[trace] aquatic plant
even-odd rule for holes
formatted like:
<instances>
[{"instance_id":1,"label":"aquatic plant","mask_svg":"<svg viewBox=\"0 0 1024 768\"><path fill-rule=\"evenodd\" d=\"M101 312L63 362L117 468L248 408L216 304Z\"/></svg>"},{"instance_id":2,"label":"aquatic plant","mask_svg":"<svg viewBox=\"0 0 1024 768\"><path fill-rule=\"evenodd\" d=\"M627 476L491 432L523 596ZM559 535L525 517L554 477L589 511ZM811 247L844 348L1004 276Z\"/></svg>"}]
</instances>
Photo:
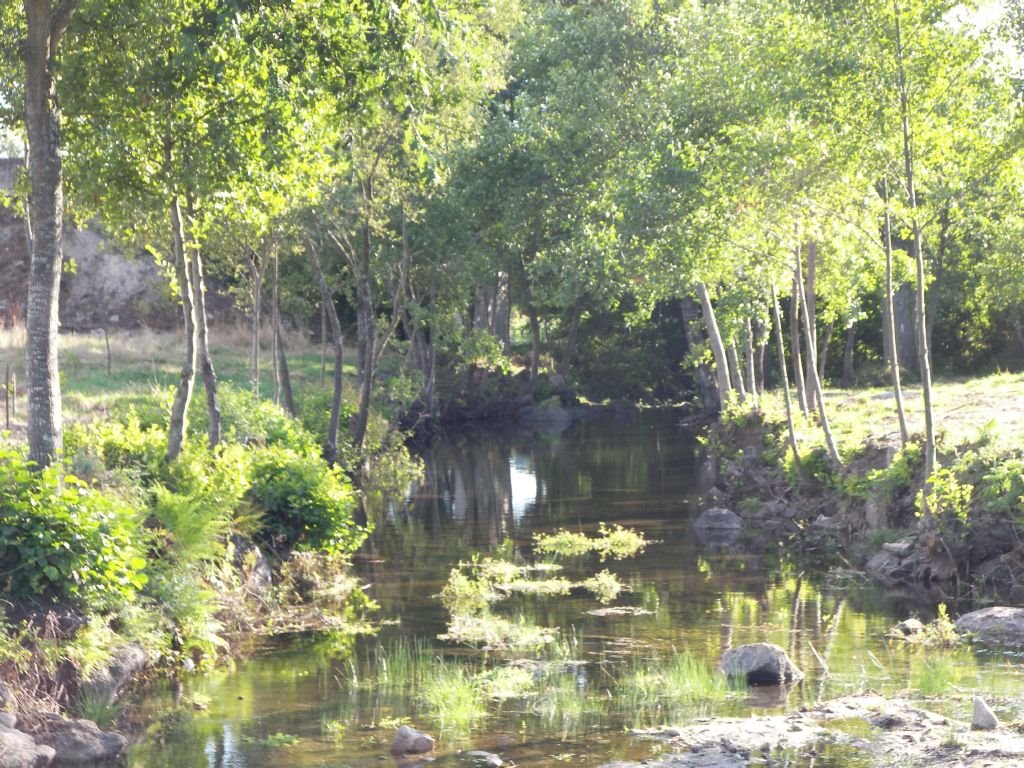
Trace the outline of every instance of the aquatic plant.
<instances>
[{"instance_id":1,"label":"aquatic plant","mask_svg":"<svg viewBox=\"0 0 1024 768\"><path fill-rule=\"evenodd\" d=\"M535 550L542 554L551 554L566 557L578 556L592 552L597 554L602 562L609 558L619 560L634 556L642 552L650 542L642 532L616 525L608 526L601 522L597 537L588 537L582 533L560 530L553 534L536 534L534 538Z\"/></svg>"},{"instance_id":2,"label":"aquatic plant","mask_svg":"<svg viewBox=\"0 0 1024 768\"><path fill-rule=\"evenodd\" d=\"M494 650L515 650L538 649L553 641L558 633L557 629L538 626L524 620L521 616L515 621L488 613L479 615L453 614L449 623L447 632L438 636L439 639L471 645L482 648Z\"/></svg>"},{"instance_id":3,"label":"aquatic plant","mask_svg":"<svg viewBox=\"0 0 1024 768\"><path fill-rule=\"evenodd\" d=\"M910 666L909 689L923 696L937 696L947 693L958 681L960 674L960 666L955 659L945 654L931 654L913 659Z\"/></svg>"},{"instance_id":4,"label":"aquatic plant","mask_svg":"<svg viewBox=\"0 0 1024 768\"><path fill-rule=\"evenodd\" d=\"M618 705L626 717L633 717L635 724L652 724L665 721L682 712L692 714L695 709L699 711L711 704L725 700L733 693L726 678L703 661L688 652L674 652L666 658L635 659L620 679L616 689Z\"/></svg>"},{"instance_id":5,"label":"aquatic plant","mask_svg":"<svg viewBox=\"0 0 1024 768\"><path fill-rule=\"evenodd\" d=\"M460 735L467 733L487 718L489 714L486 705L487 698L479 680L467 672L463 665L437 659L428 669L416 696L427 709L441 731Z\"/></svg>"},{"instance_id":6,"label":"aquatic plant","mask_svg":"<svg viewBox=\"0 0 1024 768\"><path fill-rule=\"evenodd\" d=\"M599 602L606 604L617 598L624 588L616 575L605 569L582 582L583 588L595 595Z\"/></svg>"}]
</instances>

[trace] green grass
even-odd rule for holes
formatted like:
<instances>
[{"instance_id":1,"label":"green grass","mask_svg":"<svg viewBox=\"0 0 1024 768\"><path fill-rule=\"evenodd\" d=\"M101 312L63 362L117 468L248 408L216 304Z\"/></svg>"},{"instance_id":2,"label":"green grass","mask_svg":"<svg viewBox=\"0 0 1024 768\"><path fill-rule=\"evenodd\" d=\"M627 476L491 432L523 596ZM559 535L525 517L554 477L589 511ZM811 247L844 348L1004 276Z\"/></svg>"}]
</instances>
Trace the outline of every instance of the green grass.
<instances>
[{"instance_id":1,"label":"green grass","mask_svg":"<svg viewBox=\"0 0 1024 768\"><path fill-rule=\"evenodd\" d=\"M732 693L728 680L706 662L686 652L673 652L669 656L649 659L635 659L620 679L617 689L617 702L626 718L632 718L635 725L654 725L675 721L687 715L702 712L709 706L726 700Z\"/></svg>"}]
</instances>

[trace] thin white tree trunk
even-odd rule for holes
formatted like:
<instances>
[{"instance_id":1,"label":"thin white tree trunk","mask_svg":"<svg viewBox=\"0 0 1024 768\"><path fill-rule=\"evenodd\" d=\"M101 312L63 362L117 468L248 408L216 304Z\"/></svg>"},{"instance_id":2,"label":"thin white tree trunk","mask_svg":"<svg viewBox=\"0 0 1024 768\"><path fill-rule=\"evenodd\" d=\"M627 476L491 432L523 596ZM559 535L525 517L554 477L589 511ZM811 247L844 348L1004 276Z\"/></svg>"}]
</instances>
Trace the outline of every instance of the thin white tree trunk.
<instances>
[{"instance_id":1,"label":"thin white tree trunk","mask_svg":"<svg viewBox=\"0 0 1024 768\"><path fill-rule=\"evenodd\" d=\"M837 449L828 419L820 381L817 372L816 350L813 344L808 343L808 370L811 374L811 385L814 391L820 422L826 441L827 448L831 458L836 465L842 466L842 461ZM809 326L809 312L807 312L806 299L803 282L798 280L797 285L804 323L805 338L809 340L812 338L812 332ZM799 248L796 252L797 272L801 271Z\"/></svg>"},{"instance_id":2,"label":"thin white tree trunk","mask_svg":"<svg viewBox=\"0 0 1024 768\"><path fill-rule=\"evenodd\" d=\"M727 402L733 389L726 352L719 329L715 315L705 283L702 281L697 283L697 290L701 305L703 317L715 362L716 374L718 384L720 404L724 406Z\"/></svg>"},{"instance_id":3,"label":"thin white tree trunk","mask_svg":"<svg viewBox=\"0 0 1024 768\"><path fill-rule=\"evenodd\" d=\"M918 215L915 185L913 145L909 111L909 90L906 78L901 32L899 0L893 0L895 18L896 52L901 113L901 121L907 193L911 219L913 257L916 265L916 318L919 364L921 376L925 423L925 480L922 496L922 512L926 521L930 519L928 500L931 487L931 478L936 466L936 443L933 414L931 376L926 313L926 276L923 255L923 236Z\"/></svg>"},{"instance_id":4,"label":"thin white tree trunk","mask_svg":"<svg viewBox=\"0 0 1024 768\"><path fill-rule=\"evenodd\" d=\"M797 442L794 423L787 368L787 362L784 345L784 339L779 304L775 287L771 286L771 295L773 318L777 343L777 354L781 379L783 386L785 407L790 443L798 476L802 476L802 467Z\"/></svg>"},{"instance_id":5,"label":"thin white tree trunk","mask_svg":"<svg viewBox=\"0 0 1024 768\"><path fill-rule=\"evenodd\" d=\"M883 184L885 203L884 232L884 247L886 260L885 305L885 337L888 341L887 345L890 351L889 364L896 408L900 427L901 445L905 446L909 440L909 432L906 419L901 382L901 378L897 348L893 296L893 259L891 229L891 216L889 206L888 184L886 180Z\"/></svg>"}]
</instances>

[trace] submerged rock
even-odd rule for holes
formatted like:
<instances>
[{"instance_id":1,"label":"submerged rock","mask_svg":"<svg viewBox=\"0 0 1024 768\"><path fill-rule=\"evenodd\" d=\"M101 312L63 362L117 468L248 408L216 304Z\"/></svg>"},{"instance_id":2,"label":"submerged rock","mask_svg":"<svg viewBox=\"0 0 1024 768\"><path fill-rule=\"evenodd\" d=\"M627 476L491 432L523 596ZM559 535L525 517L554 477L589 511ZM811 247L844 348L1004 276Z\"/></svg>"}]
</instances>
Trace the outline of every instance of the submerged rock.
<instances>
[{"instance_id":1,"label":"submerged rock","mask_svg":"<svg viewBox=\"0 0 1024 768\"><path fill-rule=\"evenodd\" d=\"M51 763L55 756L55 751L52 747L38 744L30 735L0 725L0 768L43 768Z\"/></svg>"},{"instance_id":2,"label":"submerged rock","mask_svg":"<svg viewBox=\"0 0 1024 768\"><path fill-rule=\"evenodd\" d=\"M797 682L803 679L803 673L790 659L784 649L776 645L767 643L756 643L739 646L726 651L720 662L720 668L728 677L744 677L749 685L775 685Z\"/></svg>"},{"instance_id":3,"label":"submerged rock","mask_svg":"<svg viewBox=\"0 0 1024 768\"><path fill-rule=\"evenodd\" d=\"M473 760L474 763L482 768L501 768L505 763L499 755L480 750L472 750L465 753L465 756Z\"/></svg>"},{"instance_id":4,"label":"submerged rock","mask_svg":"<svg viewBox=\"0 0 1024 768\"><path fill-rule=\"evenodd\" d=\"M994 606L965 614L956 620L956 631L962 634L970 633L974 639L983 644L1015 646L1024 646L1024 608L1015 608L1003 606Z\"/></svg>"},{"instance_id":5,"label":"submerged rock","mask_svg":"<svg viewBox=\"0 0 1024 768\"><path fill-rule=\"evenodd\" d=\"M59 716L48 716L44 723L44 730L37 735L37 743L52 747L56 754L56 761L61 764L74 765L86 764L113 760L123 754L127 744L125 737L118 733L102 731L93 721L81 719L64 719Z\"/></svg>"},{"instance_id":6,"label":"submerged rock","mask_svg":"<svg viewBox=\"0 0 1024 768\"><path fill-rule=\"evenodd\" d=\"M410 754L420 754L432 751L436 743L434 738L407 725L401 725L396 733L391 744L391 753L395 755Z\"/></svg>"},{"instance_id":7,"label":"submerged rock","mask_svg":"<svg viewBox=\"0 0 1024 768\"><path fill-rule=\"evenodd\" d=\"M973 711L971 728L974 730L993 730L999 728L1000 724L998 719L984 700L980 697L974 697L973 704Z\"/></svg>"}]
</instances>

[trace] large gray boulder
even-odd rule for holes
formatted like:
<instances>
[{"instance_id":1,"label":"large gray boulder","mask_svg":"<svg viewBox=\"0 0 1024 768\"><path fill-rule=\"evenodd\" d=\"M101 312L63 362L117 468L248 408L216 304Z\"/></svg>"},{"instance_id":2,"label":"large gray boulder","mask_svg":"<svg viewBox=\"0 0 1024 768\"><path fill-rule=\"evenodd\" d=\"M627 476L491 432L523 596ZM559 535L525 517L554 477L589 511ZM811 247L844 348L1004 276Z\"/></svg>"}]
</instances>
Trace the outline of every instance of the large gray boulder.
<instances>
[{"instance_id":1,"label":"large gray boulder","mask_svg":"<svg viewBox=\"0 0 1024 768\"><path fill-rule=\"evenodd\" d=\"M53 748L56 753L56 761L60 764L77 765L114 760L121 756L126 749L127 741L121 734L101 731L94 721L79 719L64 719L58 716L50 716L44 721L42 730L36 736L37 742Z\"/></svg>"},{"instance_id":2,"label":"large gray boulder","mask_svg":"<svg viewBox=\"0 0 1024 768\"><path fill-rule=\"evenodd\" d=\"M134 676L143 670L149 662L148 656L144 648L139 643L132 643L120 647L115 650L108 666L90 677L83 685L83 695L89 698L114 703L122 689L130 683Z\"/></svg>"},{"instance_id":3,"label":"large gray boulder","mask_svg":"<svg viewBox=\"0 0 1024 768\"><path fill-rule=\"evenodd\" d=\"M50 765L55 755L55 750L51 747L37 744L35 740L30 736L14 729L0 726L0 768L43 768Z\"/></svg>"},{"instance_id":4,"label":"large gray boulder","mask_svg":"<svg viewBox=\"0 0 1024 768\"><path fill-rule=\"evenodd\" d=\"M726 547L734 543L739 537L743 529L743 522L741 518L730 510L720 507L712 507L701 513L693 523L694 530L701 543L710 547Z\"/></svg>"},{"instance_id":5,"label":"large gray boulder","mask_svg":"<svg viewBox=\"0 0 1024 768\"><path fill-rule=\"evenodd\" d=\"M1016 608L1001 606L994 606L965 614L956 620L956 630L961 634L971 634L976 641L988 645L1015 646L1024 646L1024 608Z\"/></svg>"},{"instance_id":6,"label":"large gray boulder","mask_svg":"<svg viewBox=\"0 0 1024 768\"><path fill-rule=\"evenodd\" d=\"M802 672L790 659L784 649L776 645L767 643L754 643L731 648L723 654L719 668L728 676L734 678L744 678L749 685L775 685L798 682L805 677Z\"/></svg>"},{"instance_id":7,"label":"large gray boulder","mask_svg":"<svg viewBox=\"0 0 1024 768\"><path fill-rule=\"evenodd\" d=\"M407 725L401 725L395 735L391 745L391 753L395 755L414 754L420 754L432 751L435 746L435 739Z\"/></svg>"}]
</instances>

